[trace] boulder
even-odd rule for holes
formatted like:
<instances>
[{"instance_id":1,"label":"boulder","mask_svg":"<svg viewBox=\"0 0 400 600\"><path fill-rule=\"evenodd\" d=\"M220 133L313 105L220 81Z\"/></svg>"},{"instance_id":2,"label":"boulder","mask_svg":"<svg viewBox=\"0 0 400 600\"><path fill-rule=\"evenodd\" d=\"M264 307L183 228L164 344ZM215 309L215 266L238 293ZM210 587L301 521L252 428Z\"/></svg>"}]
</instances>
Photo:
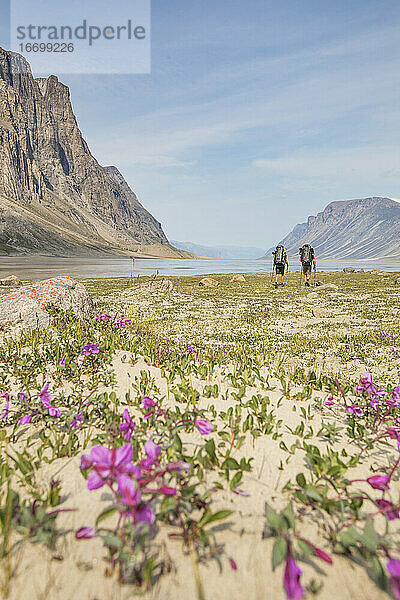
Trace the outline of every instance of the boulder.
<instances>
[{"instance_id":1,"label":"boulder","mask_svg":"<svg viewBox=\"0 0 400 600\"><path fill-rule=\"evenodd\" d=\"M382 274L383 272L383 271L378 269L374 269L369 272L372 274Z\"/></svg>"},{"instance_id":2,"label":"boulder","mask_svg":"<svg viewBox=\"0 0 400 600\"><path fill-rule=\"evenodd\" d=\"M318 289L319 293L321 291L325 292L326 291L338 291L338 289L339 289L337 285L331 283L327 283L327 284L320 285Z\"/></svg>"},{"instance_id":3,"label":"boulder","mask_svg":"<svg viewBox=\"0 0 400 600\"><path fill-rule=\"evenodd\" d=\"M318 281L316 281L315 285L318 287L321 286L325 285L322 283L324 282Z\"/></svg>"},{"instance_id":4,"label":"boulder","mask_svg":"<svg viewBox=\"0 0 400 600\"><path fill-rule=\"evenodd\" d=\"M205 277L207 278L203 278L199 283L199 286L211 287L215 287L219 285L218 281L211 277Z\"/></svg>"},{"instance_id":5,"label":"boulder","mask_svg":"<svg viewBox=\"0 0 400 600\"><path fill-rule=\"evenodd\" d=\"M310 300L315 300L319 299L319 296L317 292L312 292L308 294L307 294L306 298Z\"/></svg>"},{"instance_id":6,"label":"boulder","mask_svg":"<svg viewBox=\"0 0 400 600\"><path fill-rule=\"evenodd\" d=\"M325 309L317 307L314 307L312 310L312 315L316 318L325 318L330 316L330 313Z\"/></svg>"},{"instance_id":7,"label":"boulder","mask_svg":"<svg viewBox=\"0 0 400 600\"><path fill-rule=\"evenodd\" d=\"M94 307L93 302L85 288L84 285L67 276L37 282L24 286L13 292L0 296L0 323L3 328L16 327L23 329L33 329L47 327L50 323L50 315L46 309L47 305L64 310L72 309L74 313L81 317L89 313Z\"/></svg>"},{"instance_id":8,"label":"boulder","mask_svg":"<svg viewBox=\"0 0 400 600\"><path fill-rule=\"evenodd\" d=\"M343 272L346 273L354 273L355 271L356 270L352 267L345 267L344 269L343 267Z\"/></svg>"},{"instance_id":9,"label":"boulder","mask_svg":"<svg viewBox=\"0 0 400 600\"><path fill-rule=\"evenodd\" d=\"M233 276L230 281L231 283L235 282L242 283L246 281L244 276L240 274L237 274Z\"/></svg>"},{"instance_id":10,"label":"boulder","mask_svg":"<svg viewBox=\"0 0 400 600\"><path fill-rule=\"evenodd\" d=\"M154 280L145 282L139 285L138 288L140 291L157 292L163 292L161 293L171 292L174 288L173 282L169 279L160 279L158 280Z\"/></svg>"},{"instance_id":11,"label":"boulder","mask_svg":"<svg viewBox=\"0 0 400 600\"><path fill-rule=\"evenodd\" d=\"M21 284L21 282L18 277L14 276L16 275L11 275L11 276L4 278L0 279L0 286L17 286Z\"/></svg>"}]
</instances>

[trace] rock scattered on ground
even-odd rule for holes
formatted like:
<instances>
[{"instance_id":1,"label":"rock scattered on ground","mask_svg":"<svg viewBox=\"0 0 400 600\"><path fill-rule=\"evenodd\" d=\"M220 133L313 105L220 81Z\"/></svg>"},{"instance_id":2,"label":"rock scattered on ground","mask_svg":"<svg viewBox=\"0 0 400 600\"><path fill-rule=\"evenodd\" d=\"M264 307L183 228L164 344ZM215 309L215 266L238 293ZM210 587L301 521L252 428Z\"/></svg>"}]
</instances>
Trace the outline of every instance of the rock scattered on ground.
<instances>
[{"instance_id":1,"label":"rock scattered on ground","mask_svg":"<svg viewBox=\"0 0 400 600\"><path fill-rule=\"evenodd\" d=\"M321 291L325 292L326 291L338 291L339 287L337 285L330 283L326 284L324 284L320 286L319 286L318 290L319 292Z\"/></svg>"},{"instance_id":2,"label":"rock scattered on ground","mask_svg":"<svg viewBox=\"0 0 400 600\"><path fill-rule=\"evenodd\" d=\"M322 308L316 307L315 306L312 310L312 313L315 318L325 318L331 316L333 316L327 310Z\"/></svg>"},{"instance_id":3,"label":"rock scattered on ground","mask_svg":"<svg viewBox=\"0 0 400 600\"><path fill-rule=\"evenodd\" d=\"M219 282L213 278L211 277L207 277L200 280L199 285L200 286L211 287L215 287L219 285Z\"/></svg>"},{"instance_id":4,"label":"rock scattered on ground","mask_svg":"<svg viewBox=\"0 0 400 600\"><path fill-rule=\"evenodd\" d=\"M344 269L343 267L343 272L346 273L354 273L355 271L356 270L352 267L345 267Z\"/></svg>"},{"instance_id":5,"label":"rock scattered on ground","mask_svg":"<svg viewBox=\"0 0 400 600\"><path fill-rule=\"evenodd\" d=\"M145 282L139 285L138 288L140 291L159 292L169 292L173 290L174 286L173 282L169 279L162 279L158 280L154 280Z\"/></svg>"},{"instance_id":6,"label":"rock scattered on ground","mask_svg":"<svg viewBox=\"0 0 400 600\"><path fill-rule=\"evenodd\" d=\"M245 277L243 275L237 274L233 276L230 281L231 283L236 282L242 283L246 281Z\"/></svg>"},{"instance_id":7,"label":"rock scattered on ground","mask_svg":"<svg viewBox=\"0 0 400 600\"><path fill-rule=\"evenodd\" d=\"M83 316L92 310L94 306L93 302L83 284L76 281L69 277L65 276L37 282L22 287L10 293L0 296L0 324L3 329L33 329L47 327L50 323L50 314L46 309L47 305L64 310L72 309L79 316Z\"/></svg>"},{"instance_id":8,"label":"rock scattered on ground","mask_svg":"<svg viewBox=\"0 0 400 600\"><path fill-rule=\"evenodd\" d=\"M21 284L21 282L20 280L17 276L13 275L12 275L5 278L0 279L0 286L16 286Z\"/></svg>"}]
</instances>

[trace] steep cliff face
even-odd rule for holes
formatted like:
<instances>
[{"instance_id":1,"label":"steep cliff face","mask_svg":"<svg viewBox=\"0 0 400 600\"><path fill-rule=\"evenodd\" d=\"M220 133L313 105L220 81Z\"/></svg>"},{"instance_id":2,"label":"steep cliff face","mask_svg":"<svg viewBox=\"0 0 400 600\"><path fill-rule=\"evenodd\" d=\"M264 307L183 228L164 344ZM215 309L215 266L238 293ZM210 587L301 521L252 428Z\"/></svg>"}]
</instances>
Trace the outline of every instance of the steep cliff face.
<instances>
[{"instance_id":1,"label":"steep cliff face","mask_svg":"<svg viewBox=\"0 0 400 600\"><path fill-rule=\"evenodd\" d=\"M303 244L308 243L314 247L319 258L350 259L400 259L400 203L388 198L373 197L361 199L333 202L315 216L310 216L306 223L297 225L281 242L287 248L289 255L294 256L298 254L298 250Z\"/></svg>"},{"instance_id":2,"label":"steep cliff face","mask_svg":"<svg viewBox=\"0 0 400 600\"><path fill-rule=\"evenodd\" d=\"M21 252L58 254L134 252L139 245L170 246L160 224L140 203L121 175L115 167L103 168L92 155L79 129L71 105L68 88L54 76L44 79L34 79L28 64L23 56L0 49L0 252L7 253ZM47 231L51 243L42 235Z\"/></svg>"}]
</instances>

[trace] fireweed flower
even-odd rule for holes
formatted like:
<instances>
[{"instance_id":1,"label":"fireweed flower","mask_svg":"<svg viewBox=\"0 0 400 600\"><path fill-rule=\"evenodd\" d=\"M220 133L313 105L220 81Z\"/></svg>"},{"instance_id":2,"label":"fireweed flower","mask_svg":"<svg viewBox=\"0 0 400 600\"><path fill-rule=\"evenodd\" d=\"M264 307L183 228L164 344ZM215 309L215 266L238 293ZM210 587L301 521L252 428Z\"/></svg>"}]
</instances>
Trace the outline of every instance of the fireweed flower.
<instances>
[{"instance_id":1,"label":"fireweed flower","mask_svg":"<svg viewBox=\"0 0 400 600\"><path fill-rule=\"evenodd\" d=\"M63 367L66 365L66 359L60 359L58 362L59 365Z\"/></svg>"},{"instance_id":2,"label":"fireweed flower","mask_svg":"<svg viewBox=\"0 0 400 600\"><path fill-rule=\"evenodd\" d=\"M57 407L53 406L50 405L48 408L49 415L55 417L59 417L61 413L59 409Z\"/></svg>"},{"instance_id":3,"label":"fireweed flower","mask_svg":"<svg viewBox=\"0 0 400 600\"><path fill-rule=\"evenodd\" d=\"M201 435L206 435L210 433L214 428L214 426L208 421L204 419L195 419L195 424L199 431Z\"/></svg>"},{"instance_id":4,"label":"fireweed flower","mask_svg":"<svg viewBox=\"0 0 400 600\"><path fill-rule=\"evenodd\" d=\"M75 532L75 538L78 539L91 539L97 536L93 527L82 527Z\"/></svg>"},{"instance_id":5,"label":"fireweed flower","mask_svg":"<svg viewBox=\"0 0 400 600\"><path fill-rule=\"evenodd\" d=\"M192 465L181 460L180 460L173 462L169 463L166 467L166 470L170 472L176 472L187 471L191 469Z\"/></svg>"},{"instance_id":6,"label":"fireweed flower","mask_svg":"<svg viewBox=\"0 0 400 600\"><path fill-rule=\"evenodd\" d=\"M287 596L291 600L300 600L304 595L304 591L300 583L300 577L302 574L301 570L294 559L289 555L286 561L284 576L284 584Z\"/></svg>"},{"instance_id":7,"label":"fireweed flower","mask_svg":"<svg viewBox=\"0 0 400 600\"><path fill-rule=\"evenodd\" d=\"M90 343L84 346L83 346L82 350L85 356L88 357L92 354L97 355L95 354L99 354L100 350L96 344L90 344Z\"/></svg>"},{"instance_id":8,"label":"fireweed flower","mask_svg":"<svg viewBox=\"0 0 400 600\"><path fill-rule=\"evenodd\" d=\"M135 429L135 425L133 419L130 417L128 409L125 409L123 413L123 417L125 421L125 422L120 424L119 429L122 432L124 432L124 440L126 441L130 441L133 433Z\"/></svg>"},{"instance_id":9,"label":"fireweed flower","mask_svg":"<svg viewBox=\"0 0 400 600\"><path fill-rule=\"evenodd\" d=\"M50 408L50 404L51 402L54 398L54 396L50 394L49 389L49 384L45 384L39 393L39 397L42 403L46 408Z\"/></svg>"},{"instance_id":10,"label":"fireweed flower","mask_svg":"<svg viewBox=\"0 0 400 600\"><path fill-rule=\"evenodd\" d=\"M376 500L376 504L377 504L380 510L387 518L387 519L391 521L400 518L400 516L399 509L395 508L394 507L392 502L388 500L381 498Z\"/></svg>"},{"instance_id":11,"label":"fireweed flower","mask_svg":"<svg viewBox=\"0 0 400 600\"><path fill-rule=\"evenodd\" d=\"M370 477L366 480L373 489L376 489L384 491L386 489L390 489L390 486L388 485L389 477L388 475L375 475Z\"/></svg>"},{"instance_id":12,"label":"fireweed flower","mask_svg":"<svg viewBox=\"0 0 400 600\"><path fill-rule=\"evenodd\" d=\"M391 577L391 585L394 597L398 600L400 600L400 561L392 558L390 558L386 565L386 567Z\"/></svg>"},{"instance_id":13,"label":"fireweed flower","mask_svg":"<svg viewBox=\"0 0 400 600\"><path fill-rule=\"evenodd\" d=\"M31 422L32 415L30 414L24 416L18 421L17 425L23 425L27 424Z\"/></svg>"},{"instance_id":14,"label":"fireweed flower","mask_svg":"<svg viewBox=\"0 0 400 600\"><path fill-rule=\"evenodd\" d=\"M357 416L363 416L363 412L362 408L354 404L346 408L346 411Z\"/></svg>"},{"instance_id":15,"label":"fireweed flower","mask_svg":"<svg viewBox=\"0 0 400 600\"><path fill-rule=\"evenodd\" d=\"M79 412L69 423L70 430L71 429L78 429L83 421L84 420L83 416L81 412Z\"/></svg>"},{"instance_id":16,"label":"fireweed flower","mask_svg":"<svg viewBox=\"0 0 400 600\"><path fill-rule=\"evenodd\" d=\"M109 483L114 479L123 474L132 474L136 477L140 477L141 473L140 469L132 464L133 451L131 444L126 444L118 449L111 449L97 445L92 448L89 455L83 455L81 458L81 470L93 469L88 478L87 483L88 490L100 489L105 483Z\"/></svg>"},{"instance_id":17,"label":"fireweed flower","mask_svg":"<svg viewBox=\"0 0 400 600\"><path fill-rule=\"evenodd\" d=\"M148 410L154 407L156 407L156 403L150 398L148 397L144 397L142 403L143 408Z\"/></svg>"},{"instance_id":18,"label":"fireweed flower","mask_svg":"<svg viewBox=\"0 0 400 600\"><path fill-rule=\"evenodd\" d=\"M373 377L371 374L365 373L363 377L364 378L361 378L355 389L356 392L361 393L365 392L371 395L375 393L376 388L374 382Z\"/></svg>"},{"instance_id":19,"label":"fireweed flower","mask_svg":"<svg viewBox=\"0 0 400 600\"><path fill-rule=\"evenodd\" d=\"M122 502L126 507L133 508L137 506L141 501L141 494L139 490L135 485L131 478L124 474L117 477L118 488L118 492L120 496Z\"/></svg>"},{"instance_id":20,"label":"fireweed flower","mask_svg":"<svg viewBox=\"0 0 400 600\"><path fill-rule=\"evenodd\" d=\"M149 440L145 443L144 448L147 458L142 460L139 464L145 469L150 470L153 466L159 464L158 459L161 453L161 448L157 445L151 440Z\"/></svg>"}]
</instances>

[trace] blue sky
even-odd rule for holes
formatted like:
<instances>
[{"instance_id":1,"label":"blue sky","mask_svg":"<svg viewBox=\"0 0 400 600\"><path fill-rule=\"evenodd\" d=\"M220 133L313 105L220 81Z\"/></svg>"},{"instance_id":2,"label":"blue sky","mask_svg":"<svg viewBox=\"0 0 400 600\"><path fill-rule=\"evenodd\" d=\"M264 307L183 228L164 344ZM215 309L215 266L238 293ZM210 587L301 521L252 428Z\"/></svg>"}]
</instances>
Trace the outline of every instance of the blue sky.
<instances>
[{"instance_id":1,"label":"blue sky","mask_svg":"<svg viewBox=\"0 0 400 600\"><path fill-rule=\"evenodd\" d=\"M69 86L78 123L99 163L117 165L146 207L160 220L169 238L208 244L256 245L267 248L284 236L293 225L320 210L330 201L376 195L400 198L400 148L398 139L400 126L400 5L398 0L339 0L231 1L213 0L152 0L152 71L150 75L59 76ZM3 44L5 35L0 26L0 38Z\"/></svg>"}]
</instances>

